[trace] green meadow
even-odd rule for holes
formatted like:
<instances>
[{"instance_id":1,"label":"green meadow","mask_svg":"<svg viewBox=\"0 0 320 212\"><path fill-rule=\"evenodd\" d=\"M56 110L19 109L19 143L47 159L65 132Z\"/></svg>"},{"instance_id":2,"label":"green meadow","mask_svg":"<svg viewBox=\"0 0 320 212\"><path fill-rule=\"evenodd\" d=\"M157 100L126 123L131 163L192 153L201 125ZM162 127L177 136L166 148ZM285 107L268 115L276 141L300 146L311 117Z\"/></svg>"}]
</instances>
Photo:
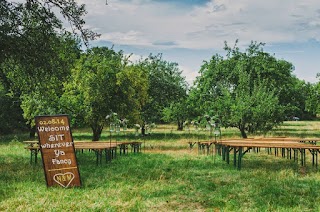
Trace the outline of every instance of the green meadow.
<instances>
[{"instance_id":1,"label":"green meadow","mask_svg":"<svg viewBox=\"0 0 320 212\"><path fill-rule=\"evenodd\" d=\"M20 134L0 137L0 211L300 211L320 211L320 175L319 168L312 167L309 156L306 167L301 167L299 163L273 155L269 155L263 150L259 153L250 152L244 156L242 169L240 171L234 168L232 164L226 164L219 155L198 153L197 146L190 150L187 141L210 140L210 133L204 130L196 131L192 129L181 132L175 130L175 126L167 125L160 125L149 135L144 137L136 136L133 130L111 135L112 141L130 141L135 140L143 142L142 152L137 154L130 152L126 155L119 155L110 162L103 161L97 166L95 153L87 151L76 153L83 187L66 189L58 187L47 188L40 154L38 164L30 163L30 152L26 150L23 141L28 139L27 134ZM270 132L267 136L283 136L320 138L320 121L307 122L299 121L286 123ZM74 140L91 140L91 134L89 129L73 129ZM239 132L235 129L222 129L222 138L239 137ZM110 141L110 133L105 128L101 140Z\"/></svg>"}]
</instances>

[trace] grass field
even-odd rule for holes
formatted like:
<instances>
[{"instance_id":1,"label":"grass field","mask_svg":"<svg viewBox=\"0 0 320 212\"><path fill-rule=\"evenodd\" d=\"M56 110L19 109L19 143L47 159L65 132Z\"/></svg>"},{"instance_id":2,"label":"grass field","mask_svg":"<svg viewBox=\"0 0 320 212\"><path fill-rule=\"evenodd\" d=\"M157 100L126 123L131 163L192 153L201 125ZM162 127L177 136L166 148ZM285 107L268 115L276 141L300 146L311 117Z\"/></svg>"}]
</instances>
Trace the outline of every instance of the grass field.
<instances>
[{"instance_id":1,"label":"grass field","mask_svg":"<svg viewBox=\"0 0 320 212\"><path fill-rule=\"evenodd\" d=\"M95 156L92 152L77 153L81 178L83 186L79 188L64 189L55 187L47 189L41 161L36 164L30 164L30 153L26 150L22 141L27 139L26 135L13 135L0 138L0 211L300 211L320 211L320 171L312 167L308 158L307 168L302 168L298 163L268 154L263 151L259 153L250 153L245 155L241 171L236 170L232 165L228 165L218 156L198 154L197 147L190 151L186 141L209 139L208 131L194 131L176 132L174 126L160 125L147 137L135 137L133 130L117 135L112 135L112 141L137 140L145 142L145 147L142 153L123 155L118 157L110 163L103 161L101 165L96 165ZM280 127L267 135L269 136L320 137L320 122L286 122ZM74 140L91 140L91 133L86 129L73 129ZM239 132L234 129L222 129L223 137L239 137ZM105 130L101 140L110 140L110 134Z\"/></svg>"}]
</instances>

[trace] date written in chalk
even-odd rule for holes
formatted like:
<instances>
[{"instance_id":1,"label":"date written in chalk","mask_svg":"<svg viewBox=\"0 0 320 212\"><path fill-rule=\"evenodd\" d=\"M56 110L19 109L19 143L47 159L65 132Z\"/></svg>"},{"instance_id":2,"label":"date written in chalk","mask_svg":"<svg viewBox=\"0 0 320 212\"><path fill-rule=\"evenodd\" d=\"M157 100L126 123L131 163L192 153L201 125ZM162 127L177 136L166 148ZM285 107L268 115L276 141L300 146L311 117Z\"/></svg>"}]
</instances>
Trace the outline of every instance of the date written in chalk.
<instances>
[{"instance_id":1,"label":"date written in chalk","mask_svg":"<svg viewBox=\"0 0 320 212\"><path fill-rule=\"evenodd\" d=\"M49 120L45 120L39 121L40 126L41 125L49 125L53 124L53 125L57 124L61 124L63 125L65 124L65 120L63 119L53 118Z\"/></svg>"}]
</instances>

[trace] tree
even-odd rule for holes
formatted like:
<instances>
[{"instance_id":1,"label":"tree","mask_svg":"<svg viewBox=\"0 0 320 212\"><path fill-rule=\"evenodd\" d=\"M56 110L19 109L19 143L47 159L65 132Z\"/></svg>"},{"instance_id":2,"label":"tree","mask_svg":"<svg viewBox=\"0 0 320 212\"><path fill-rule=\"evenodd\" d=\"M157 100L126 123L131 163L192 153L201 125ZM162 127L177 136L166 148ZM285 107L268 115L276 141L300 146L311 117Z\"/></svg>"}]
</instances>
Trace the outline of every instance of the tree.
<instances>
[{"instance_id":1,"label":"tree","mask_svg":"<svg viewBox=\"0 0 320 212\"><path fill-rule=\"evenodd\" d=\"M191 93L192 98L197 101L194 105L197 109L198 113L206 114L207 113L213 113L209 116L218 115L224 127L236 127L240 130L242 137L247 137L247 133L266 132L284 120L286 111L290 111L291 105L285 100L289 97L284 94L287 90L286 86L294 81L291 73L293 68L291 64L283 60L279 60L262 50L263 43L252 42L245 52L241 52L236 44L232 49L226 43L225 48L227 52L226 59L219 55L214 55L209 62L205 62L202 66L200 72L200 76L196 79L194 88Z\"/></svg>"},{"instance_id":2,"label":"tree","mask_svg":"<svg viewBox=\"0 0 320 212\"><path fill-rule=\"evenodd\" d=\"M136 66L130 66L122 51L116 52L112 49L104 47L99 48L95 47L83 54L72 71L72 76L69 82L65 84L65 92L61 100L64 104L67 111L71 113L75 120L79 120L87 124L91 127L93 134L93 141L99 140L106 120L105 117L114 112L118 114L119 118L129 117L137 117L140 109L145 101L147 93L147 80L146 76L140 68Z\"/></svg>"},{"instance_id":3,"label":"tree","mask_svg":"<svg viewBox=\"0 0 320 212\"><path fill-rule=\"evenodd\" d=\"M283 120L280 118L283 116L284 108L279 104L279 100L275 94L275 91L270 88L268 88L266 84L259 82L253 86L252 92L247 79L245 82L241 82L237 85L239 86L233 93L234 97L228 100L230 104L229 126L236 127L239 129L243 138L247 138L247 132L254 133L259 131L263 132L267 132L271 130L278 123Z\"/></svg>"},{"instance_id":4,"label":"tree","mask_svg":"<svg viewBox=\"0 0 320 212\"><path fill-rule=\"evenodd\" d=\"M9 95L8 94L7 90L5 90L4 86L3 86L0 81L0 135L8 134L14 132L15 130L19 130L24 129L24 122L21 109L16 98Z\"/></svg>"},{"instance_id":5,"label":"tree","mask_svg":"<svg viewBox=\"0 0 320 212\"><path fill-rule=\"evenodd\" d=\"M30 130L30 136L35 137L35 129L34 116L47 114L45 115L55 114L60 111L59 103L59 99L63 92L63 83L67 80L70 75L70 71L73 66L75 60L80 52L77 41L70 35L64 35L52 34L50 39L46 40L52 49L52 58L49 58L46 62L46 72L40 67L34 67L33 64L23 65L11 59L7 60L0 65L4 77L1 82L5 85L7 91L14 100L15 98L16 105L20 105L23 111L23 115ZM44 73L38 78L29 76L28 73L33 71L40 73L40 72ZM36 35L33 39L37 39Z\"/></svg>"},{"instance_id":6,"label":"tree","mask_svg":"<svg viewBox=\"0 0 320 212\"><path fill-rule=\"evenodd\" d=\"M82 18L86 13L84 5L79 5L73 0L68 1L64 0L27 0L25 4L8 1L0 1L0 9L2 16L2 20L0 23L0 44L0 64L9 59L13 60L26 68L22 68L27 72L23 73L36 79L41 78L44 73L48 73L47 61L51 59L55 59L55 50L49 41L53 38L52 34L58 34L62 35L66 33L62 25L62 21L57 18L54 11L55 10L61 13L65 19L69 21L75 32L78 30L80 35L83 39L84 43L87 44L89 40L94 38L96 34L84 28L85 21ZM30 70L29 65L36 69Z\"/></svg>"},{"instance_id":7,"label":"tree","mask_svg":"<svg viewBox=\"0 0 320 212\"><path fill-rule=\"evenodd\" d=\"M83 42L87 45L89 40L93 39L98 35L84 28L84 22L83 17L86 13L84 5L79 5L73 0L28 0L21 2L2 0L0 3L0 12L1 16L0 27L0 77L1 83L12 98L13 102L20 104L21 100L24 109L31 107L27 105L30 101L34 92L44 97L48 96L44 90L54 87L49 84L55 85L55 92L59 89L63 83L63 79L70 70L69 67L72 66L72 61L79 52L77 38L82 37ZM74 36L63 28L62 21L55 15L60 12L65 20L69 21L73 29ZM33 117L29 117L37 114L24 113L29 123ZM44 98L40 97L37 101Z\"/></svg>"},{"instance_id":8,"label":"tree","mask_svg":"<svg viewBox=\"0 0 320 212\"><path fill-rule=\"evenodd\" d=\"M319 81L319 82L313 84L307 83L306 85L306 89L307 91L305 95L306 99L305 104L305 110L310 113L313 117L316 117L318 113L319 115L320 113L320 80ZM320 79L320 73L319 75L318 73L318 78Z\"/></svg>"},{"instance_id":9,"label":"tree","mask_svg":"<svg viewBox=\"0 0 320 212\"><path fill-rule=\"evenodd\" d=\"M317 108L317 115L320 115L320 73L318 73L317 76L318 80L319 79L318 83L315 84L315 91L317 98L317 103L318 101Z\"/></svg>"},{"instance_id":10,"label":"tree","mask_svg":"<svg viewBox=\"0 0 320 212\"><path fill-rule=\"evenodd\" d=\"M307 83L305 86L306 93L305 98L303 111L305 111L303 115L303 118L315 118L319 109L319 104L320 96L316 89L316 85L315 84Z\"/></svg>"},{"instance_id":11,"label":"tree","mask_svg":"<svg viewBox=\"0 0 320 212\"><path fill-rule=\"evenodd\" d=\"M20 96L21 104L20 106L23 111L23 116L29 129L29 137L34 139L36 131L35 121L34 117L38 115L53 115L61 113L60 107L59 96L55 91L55 89L47 90L42 90L41 88L37 88L37 89L32 91L28 93L23 94Z\"/></svg>"},{"instance_id":12,"label":"tree","mask_svg":"<svg viewBox=\"0 0 320 212\"><path fill-rule=\"evenodd\" d=\"M188 87L187 83L182 75L182 72L179 68L177 63L169 62L162 59L162 55L159 54L155 56L151 55L146 59L139 62L140 67L145 70L148 76L148 82L149 86L148 91L148 99L146 103L142 109L142 123L141 121L142 131L144 128L144 124L146 123L161 122L163 117L163 112L164 108L169 107L173 103L178 101L182 98L185 98Z\"/></svg>"},{"instance_id":13,"label":"tree","mask_svg":"<svg viewBox=\"0 0 320 212\"><path fill-rule=\"evenodd\" d=\"M189 116L189 112L188 110L189 108L187 104L186 99L180 99L180 101L175 102L171 103L169 107L164 108L163 113L163 117L164 121L170 122L171 121L175 121L177 124L177 130L183 130L185 121L187 120Z\"/></svg>"},{"instance_id":14,"label":"tree","mask_svg":"<svg viewBox=\"0 0 320 212\"><path fill-rule=\"evenodd\" d=\"M319 99L318 93L317 95L315 84L307 83L306 82L302 80L296 79L296 80L295 84L291 88L294 92L293 97L294 101L294 105L296 109L292 115L287 117L293 118L292 117L298 116L301 119L308 120L316 118Z\"/></svg>"}]
</instances>

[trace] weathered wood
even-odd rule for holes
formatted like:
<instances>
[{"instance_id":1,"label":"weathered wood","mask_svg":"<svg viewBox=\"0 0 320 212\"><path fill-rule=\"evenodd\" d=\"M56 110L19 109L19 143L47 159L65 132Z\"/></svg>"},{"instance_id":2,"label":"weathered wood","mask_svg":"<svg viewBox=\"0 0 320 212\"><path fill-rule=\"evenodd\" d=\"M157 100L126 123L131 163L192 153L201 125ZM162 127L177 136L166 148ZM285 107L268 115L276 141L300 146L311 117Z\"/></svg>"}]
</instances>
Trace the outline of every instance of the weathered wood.
<instances>
[{"instance_id":1,"label":"weathered wood","mask_svg":"<svg viewBox=\"0 0 320 212\"><path fill-rule=\"evenodd\" d=\"M68 187L81 186L80 175L76 158L75 153L74 145L70 127L69 120L67 115L56 115L54 116L37 116L35 118L40 149L42 158L43 168L44 168L47 186L60 186L66 188Z\"/></svg>"},{"instance_id":2,"label":"weathered wood","mask_svg":"<svg viewBox=\"0 0 320 212\"><path fill-rule=\"evenodd\" d=\"M304 166L306 165L306 149L312 154L312 165L317 167L318 163L318 154L320 151L320 146L315 145L320 139L310 138L299 138L277 137L271 138L246 139L234 139L214 141L213 142L217 148L223 149L222 160L227 160L227 163L229 163L229 150L234 149L234 167L237 162L239 171L242 163L242 158L246 152L250 149L255 148L264 148L268 149L268 153L274 147L276 157L280 148L282 151L282 157L286 158L284 157L287 151L287 159L291 158L291 151L294 150L294 160L297 161L298 159L298 152L300 152L301 165ZM243 148L247 148L247 151L243 151Z\"/></svg>"}]
</instances>

